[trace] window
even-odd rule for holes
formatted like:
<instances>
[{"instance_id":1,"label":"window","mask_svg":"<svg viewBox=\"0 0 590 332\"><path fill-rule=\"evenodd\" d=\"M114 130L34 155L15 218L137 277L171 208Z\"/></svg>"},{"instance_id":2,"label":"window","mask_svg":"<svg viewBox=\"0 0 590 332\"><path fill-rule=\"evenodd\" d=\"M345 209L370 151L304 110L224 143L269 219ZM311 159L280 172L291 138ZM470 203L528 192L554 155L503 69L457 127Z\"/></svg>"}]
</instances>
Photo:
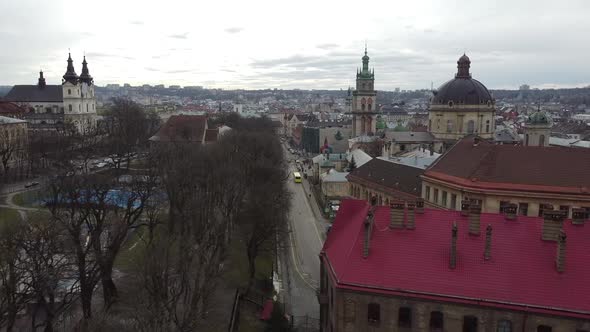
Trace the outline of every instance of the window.
<instances>
[{"instance_id":1,"label":"window","mask_svg":"<svg viewBox=\"0 0 590 332\"><path fill-rule=\"evenodd\" d=\"M540 135L539 142L539 146L544 146L545 144L545 135Z\"/></svg>"},{"instance_id":2,"label":"window","mask_svg":"<svg viewBox=\"0 0 590 332\"><path fill-rule=\"evenodd\" d=\"M405 151L406 149L406 148L405 144L401 144L400 147L400 151Z\"/></svg>"},{"instance_id":3,"label":"window","mask_svg":"<svg viewBox=\"0 0 590 332\"><path fill-rule=\"evenodd\" d=\"M365 104L362 104L361 106L361 110L364 111L365 109Z\"/></svg>"},{"instance_id":4,"label":"window","mask_svg":"<svg viewBox=\"0 0 590 332\"><path fill-rule=\"evenodd\" d=\"M469 120L467 126L467 133L469 134L473 134L475 130L475 122L473 120Z\"/></svg>"},{"instance_id":5,"label":"window","mask_svg":"<svg viewBox=\"0 0 590 332\"><path fill-rule=\"evenodd\" d=\"M552 328L551 326L543 325L539 325L537 328L537 332L552 332Z\"/></svg>"},{"instance_id":6,"label":"window","mask_svg":"<svg viewBox=\"0 0 590 332\"><path fill-rule=\"evenodd\" d=\"M528 146L529 144L529 134L525 134L525 146Z\"/></svg>"},{"instance_id":7,"label":"window","mask_svg":"<svg viewBox=\"0 0 590 332\"><path fill-rule=\"evenodd\" d=\"M379 324L380 320L380 305L376 303L369 303L368 306L368 322L371 324Z\"/></svg>"},{"instance_id":8,"label":"window","mask_svg":"<svg viewBox=\"0 0 590 332\"><path fill-rule=\"evenodd\" d=\"M528 214L528 203L519 203L519 215L527 216Z\"/></svg>"},{"instance_id":9,"label":"window","mask_svg":"<svg viewBox=\"0 0 590 332\"><path fill-rule=\"evenodd\" d=\"M69 112L72 112L72 105L70 105L72 104L68 105L68 108Z\"/></svg>"},{"instance_id":10,"label":"window","mask_svg":"<svg viewBox=\"0 0 590 332\"><path fill-rule=\"evenodd\" d=\"M477 317L473 316L464 316L463 327L463 332L477 332Z\"/></svg>"},{"instance_id":11,"label":"window","mask_svg":"<svg viewBox=\"0 0 590 332\"><path fill-rule=\"evenodd\" d=\"M490 132L490 120L486 120L486 132Z\"/></svg>"},{"instance_id":12,"label":"window","mask_svg":"<svg viewBox=\"0 0 590 332\"><path fill-rule=\"evenodd\" d=\"M444 317L442 312L438 311L432 311L430 315L430 321L429 323L430 331L435 332L442 332L444 328Z\"/></svg>"},{"instance_id":13,"label":"window","mask_svg":"<svg viewBox=\"0 0 590 332\"><path fill-rule=\"evenodd\" d=\"M511 202L507 201L500 201L499 206L499 213L503 213L504 211L505 206L509 204Z\"/></svg>"},{"instance_id":14,"label":"window","mask_svg":"<svg viewBox=\"0 0 590 332\"><path fill-rule=\"evenodd\" d=\"M451 133L453 129L453 121L451 120L447 120L447 126L446 131L447 133Z\"/></svg>"},{"instance_id":15,"label":"window","mask_svg":"<svg viewBox=\"0 0 590 332\"><path fill-rule=\"evenodd\" d=\"M546 210L550 211L553 210L553 206L549 204L539 204L539 210L538 215L539 217L543 217L543 212Z\"/></svg>"},{"instance_id":16,"label":"window","mask_svg":"<svg viewBox=\"0 0 590 332\"><path fill-rule=\"evenodd\" d=\"M404 327L411 328L412 326L412 321L411 308L407 307L401 307L399 308L398 317L398 326L400 327Z\"/></svg>"},{"instance_id":17,"label":"window","mask_svg":"<svg viewBox=\"0 0 590 332\"><path fill-rule=\"evenodd\" d=\"M451 205L450 207L455 210L456 210L456 206L457 196L456 194L451 194Z\"/></svg>"},{"instance_id":18,"label":"window","mask_svg":"<svg viewBox=\"0 0 590 332\"><path fill-rule=\"evenodd\" d=\"M439 191L438 189L434 189L434 202L437 203L438 203L438 195Z\"/></svg>"},{"instance_id":19,"label":"window","mask_svg":"<svg viewBox=\"0 0 590 332\"><path fill-rule=\"evenodd\" d=\"M68 95L71 95L71 89L68 89Z\"/></svg>"},{"instance_id":20,"label":"window","mask_svg":"<svg viewBox=\"0 0 590 332\"><path fill-rule=\"evenodd\" d=\"M430 200L430 188L429 186L425 186L425 198L426 200Z\"/></svg>"},{"instance_id":21,"label":"window","mask_svg":"<svg viewBox=\"0 0 590 332\"><path fill-rule=\"evenodd\" d=\"M437 119L437 130L440 130L440 119Z\"/></svg>"},{"instance_id":22,"label":"window","mask_svg":"<svg viewBox=\"0 0 590 332\"><path fill-rule=\"evenodd\" d=\"M448 192L444 191L442 193L442 205L446 207L447 205L447 193Z\"/></svg>"},{"instance_id":23,"label":"window","mask_svg":"<svg viewBox=\"0 0 590 332\"><path fill-rule=\"evenodd\" d=\"M432 129L432 120L429 120L428 129L430 132Z\"/></svg>"},{"instance_id":24,"label":"window","mask_svg":"<svg viewBox=\"0 0 590 332\"><path fill-rule=\"evenodd\" d=\"M89 112L89 107L87 103L86 106L86 111Z\"/></svg>"},{"instance_id":25,"label":"window","mask_svg":"<svg viewBox=\"0 0 590 332\"><path fill-rule=\"evenodd\" d=\"M560 211L566 211L566 217L569 216L569 206L565 205L560 205L559 208Z\"/></svg>"},{"instance_id":26,"label":"window","mask_svg":"<svg viewBox=\"0 0 590 332\"><path fill-rule=\"evenodd\" d=\"M372 104L368 104L368 111L371 111L372 109Z\"/></svg>"},{"instance_id":27,"label":"window","mask_svg":"<svg viewBox=\"0 0 590 332\"><path fill-rule=\"evenodd\" d=\"M511 321L507 320L499 320L498 323L497 332L512 332L512 325Z\"/></svg>"}]
</instances>

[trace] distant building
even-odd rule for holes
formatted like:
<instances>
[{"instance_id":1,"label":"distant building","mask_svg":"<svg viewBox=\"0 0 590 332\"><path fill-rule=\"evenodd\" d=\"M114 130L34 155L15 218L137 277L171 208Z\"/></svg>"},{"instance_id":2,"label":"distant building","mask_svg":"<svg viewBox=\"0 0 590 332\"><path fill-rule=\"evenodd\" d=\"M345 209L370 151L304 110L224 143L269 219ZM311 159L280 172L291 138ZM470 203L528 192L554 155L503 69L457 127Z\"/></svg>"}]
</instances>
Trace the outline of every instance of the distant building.
<instances>
[{"instance_id":1,"label":"distant building","mask_svg":"<svg viewBox=\"0 0 590 332\"><path fill-rule=\"evenodd\" d=\"M339 199L348 196L349 192L349 185L346 176L350 173L346 172L339 172L334 169L331 169L326 173L321 176L320 183L321 190L323 195L329 199Z\"/></svg>"},{"instance_id":2,"label":"distant building","mask_svg":"<svg viewBox=\"0 0 590 332\"><path fill-rule=\"evenodd\" d=\"M367 54L367 50L365 47L365 54L362 58L362 69L357 70L356 81L356 88L352 94L352 113L353 117L352 128L352 136L354 137L374 134L376 131L376 123L377 107L376 92L374 88L374 70L369 70L369 57Z\"/></svg>"},{"instance_id":3,"label":"distant building","mask_svg":"<svg viewBox=\"0 0 590 332\"><path fill-rule=\"evenodd\" d=\"M37 85L15 85L5 97L5 100L27 105L34 111L25 116L30 125L30 129L60 129L67 123L73 125L80 133L84 133L96 127L96 97L93 77L90 75L85 57L82 63L82 72L80 76L76 74L70 54L67 61L68 66L61 85L47 85L41 70Z\"/></svg>"},{"instance_id":4,"label":"distant building","mask_svg":"<svg viewBox=\"0 0 590 332\"><path fill-rule=\"evenodd\" d=\"M590 286L590 265L586 262L590 247L590 229L586 215L578 215L573 219L565 219L562 213L548 213L545 218L516 216L511 214L481 213L475 206L467 213L420 208L414 201L407 204L397 202L391 206L371 206L367 201L343 200L340 205L337 215L320 254L320 286L318 292L321 331L491 331L507 332L590 331Z\"/></svg>"},{"instance_id":5,"label":"distant building","mask_svg":"<svg viewBox=\"0 0 590 332\"><path fill-rule=\"evenodd\" d=\"M542 111L538 110L538 111L534 113L528 117L525 123L524 144L526 146L549 146L549 141L552 124L552 120L549 115Z\"/></svg>"},{"instance_id":6,"label":"distant building","mask_svg":"<svg viewBox=\"0 0 590 332\"><path fill-rule=\"evenodd\" d=\"M544 211L561 210L571 215L574 208L590 208L590 177L587 172L590 168L590 153L585 149L537 146L507 145L499 145L474 137L466 137L458 142L425 171L422 177L422 196L427 204L445 209L461 210L461 201L466 200L479 203L485 213L497 213L503 211L505 207L514 204L520 216L542 216Z\"/></svg>"},{"instance_id":7,"label":"distant building","mask_svg":"<svg viewBox=\"0 0 590 332\"><path fill-rule=\"evenodd\" d=\"M350 190L349 195L352 197L369 201L374 197L377 201L379 205L387 205L396 200L417 201L421 196L421 181L420 176L424 171L419 168L400 164L375 158L350 172L347 177Z\"/></svg>"},{"instance_id":8,"label":"distant building","mask_svg":"<svg viewBox=\"0 0 590 332\"><path fill-rule=\"evenodd\" d=\"M391 131L387 130L385 134L382 156L387 158L391 158L397 154L413 150L417 148L428 149L433 152L438 152L442 153L442 141L434 137L434 135L428 132L413 132L407 131L401 132Z\"/></svg>"},{"instance_id":9,"label":"distant building","mask_svg":"<svg viewBox=\"0 0 590 332\"><path fill-rule=\"evenodd\" d=\"M457 62L458 68L455 78L445 83L434 92L430 104L428 129L438 139L453 141L457 140L467 135L476 134L485 139L492 139L495 128L495 101L486 87L480 82L472 78L470 71L470 59L464 54Z\"/></svg>"}]
</instances>

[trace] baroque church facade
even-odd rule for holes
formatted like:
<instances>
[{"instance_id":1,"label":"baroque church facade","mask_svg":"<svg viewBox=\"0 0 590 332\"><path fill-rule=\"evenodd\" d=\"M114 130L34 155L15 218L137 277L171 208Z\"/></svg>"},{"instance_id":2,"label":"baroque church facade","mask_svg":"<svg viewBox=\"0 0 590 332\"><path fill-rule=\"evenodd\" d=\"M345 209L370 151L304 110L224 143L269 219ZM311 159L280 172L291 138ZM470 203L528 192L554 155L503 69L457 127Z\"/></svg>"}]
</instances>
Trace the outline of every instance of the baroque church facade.
<instances>
[{"instance_id":1,"label":"baroque church facade","mask_svg":"<svg viewBox=\"0 0 590 332\"><path fill-rule=\"evenodd\" d=\"M31 111L25 116L31 130L63 130L66 125L70 125L78 132L82 134L87 133L96 127L97 120L95 91L93 78L90 74L85 56L82 63L82 72L77 76L70 53L67 60L67 68L60 85L47 85L41 70L37 85L15 85L5 97L6 100L27 106Z\"/></svg>"}]
</instances>

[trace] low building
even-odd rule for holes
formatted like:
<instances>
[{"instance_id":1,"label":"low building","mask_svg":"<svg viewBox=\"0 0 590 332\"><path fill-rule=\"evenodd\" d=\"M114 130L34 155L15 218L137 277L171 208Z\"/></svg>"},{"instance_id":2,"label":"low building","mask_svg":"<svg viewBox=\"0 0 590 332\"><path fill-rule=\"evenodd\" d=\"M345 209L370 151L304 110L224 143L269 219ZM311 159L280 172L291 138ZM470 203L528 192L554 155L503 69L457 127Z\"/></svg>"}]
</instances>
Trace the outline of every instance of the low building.
<instances>
[{"instance_id":1,"label":"low building","mask_svg":"<svg viewBox=\"0 0 590 332\"><path fill-rule=\"evenodd\" d=\"M383 149L382 156L388 158L396 155L402 153L420 148L428 148L432 151L436 151L442 154L442 149L443 145L441 140L437 140L434 135L428 132L413 132L407 131L403 132L393 131L386 131L385 136L385 142L383 145Z\"/></svg>"},{"instance_id":2,"label":"low building","mask_svg":"<svg viewBox=\"0 0 590 332\"><path fill-rule=\"evenodd\" d=\"M474 208L467 216L459 212L430 209L417 209L415 205L370 206L368 202L357 200L343 200L320 255L320 288L318 292L320 307L320 330L325 331L514 331L534 332L590 331L590 287L586 284L590 277L590 268L586 258L590 248L590 228L582 226L587 220L587 215L573 220L563 220L564 214L559 212L548 213L545 218L483 213Z\"/></svg>"},{"instance_id":3,"label":"low building","mask_svg":"<svg viewBox=\"0 0 590 332\"><path fill-rule=\"evenodd\" d=\"M0 162L3 173L6 173L7 169L13 168L16 166L24 165L24 163L27 159L28 143L28 134L27 130L28 126L27 122L23 120L9 117L0 116Z\"/></svg>"},{"instance_id":4,"label":"low building","mask_svg":"<svg viewBox=\"0 0 590 332\"><path fill-rule=\"evenodd\" d=\"M320 182L322 194L329 199L339 199L343 197L347 197L349 194L349 185L346 176L350 173L346 172L339 172L333 169L326 173L321 176Z\"/></svg>"},{"instance_id":5,"label":"low building","mask_svg":"<svg viewBox=\"0 0 590 332\"><path fill-rule=\"evenodd\" d=\"M346 171L348 165L347 154L345 153L324 153L316 156L311 159L312 163L312 176L314 181L319 181L321 175L327 172L331 169L335 169L336 171L341 172Z\"/></svg>"},{"instance_id":6,"label":"low building","mask_svg":"<svg viewBox=\"0 0 590 332\"><path fill-rule=\"evenodd\" d=\"M477 201L486 213L499 213L507 204L517 204L519 214L527 216L541 216L544 210L566 210L570 216L573 207L590 207L590 177L588 173L590 166L590 154L584 149L538 146L506 145L497 145L476 137L466 137L458 142L423 173L422 180L422 196L426 203L439 208L459 210L461 200Z\"/></svg>"},{"instance_id":7,"label":"low building","mask_svg":"<svg viewBox=\"0 0 590 332\"><path fill-rule=\"evenodd\" d=\"M216 139L219 131L216 129L209 129L208 126L207 116L197 115L173 115L162 125L156 134L149 139L153 144L164 143L182 143L203 144L211 141L215 138Z\"/></svg>"},{"instance_id":8,"label":"low building","mask_svg":"<svg viewBox=\"0 0 590 332\"><path fill-rule=\"evenodd\" d=\"M29 110L25 107L14 102L11 102L0 100L0 116L8 117L12 118L23 119L29 112Z\"/></svg>"},{"instance_id":9,"label":"low building","mask_svg":"<svg viewBox=\"0 0 590 332\"><path fill-rule=\"evenodd\" d=\"M389 205L390 202L398 200L411 201L415 201L421 197L421 183L420 176L424 170L419 168L391 162L375 158L353 170L347 177L349 184L349 196L369 201L374 196L380 205L384 204Z\"/></svg>"}]
</instances>

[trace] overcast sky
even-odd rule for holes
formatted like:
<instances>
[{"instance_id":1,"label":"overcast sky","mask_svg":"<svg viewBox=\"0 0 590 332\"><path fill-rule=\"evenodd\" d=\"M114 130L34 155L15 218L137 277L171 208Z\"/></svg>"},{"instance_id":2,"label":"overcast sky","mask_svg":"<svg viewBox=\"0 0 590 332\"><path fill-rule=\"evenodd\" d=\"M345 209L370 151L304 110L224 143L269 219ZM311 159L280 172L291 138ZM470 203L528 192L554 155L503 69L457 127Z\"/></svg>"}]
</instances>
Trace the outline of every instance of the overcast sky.
<instances>
[{"instance_id":1,"label":"overcast sky","mask_svg":"<svg viewBox=\"0 0 590 332\"><path fill-rule=\"evenodd\" d=\"M355 1L298 0L294 1L268 0L159 1L103 0L99 1L31 0L0 0L0 85L35 84L39 69L43 69L48 84L59 84L66 67L67 52L70 47L77 74L81 71L82 57L85 51L91 74L99 86L111 83L201 85L208 87L257 89L263 88L342 89L354 84L356 67L360 66L366 40L376 76L376 88L381 90L429 88L432 81L436 88L456 73L456 61L465 51L471 59L472 76L491 88L515 88L524 82L536 87L574 87L590 85L589 0L544 1L534 0L457 1L453 0Z\"/></svg>"}]
</instances>

